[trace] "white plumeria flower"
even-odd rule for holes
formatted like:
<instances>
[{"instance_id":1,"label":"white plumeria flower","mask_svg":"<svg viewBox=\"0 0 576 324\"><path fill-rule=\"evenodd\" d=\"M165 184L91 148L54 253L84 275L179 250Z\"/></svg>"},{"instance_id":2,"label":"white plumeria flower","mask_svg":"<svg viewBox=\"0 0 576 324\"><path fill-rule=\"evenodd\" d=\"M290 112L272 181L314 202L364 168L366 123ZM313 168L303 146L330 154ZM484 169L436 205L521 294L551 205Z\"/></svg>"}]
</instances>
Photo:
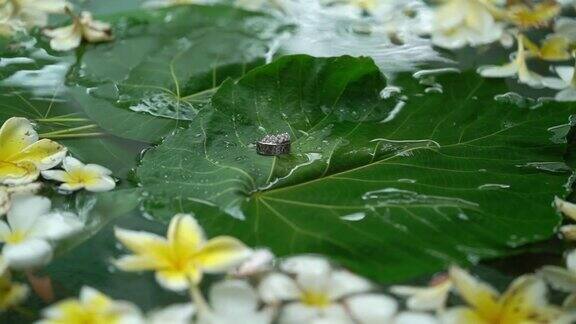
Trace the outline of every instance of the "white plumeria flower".
<instances>
[{"instance_id":1,"label":"white plumeria flower","mask_svg":"<svg viewBox=\"0 0 576 324\"><path fill-rule=\"evenodd\" d=\"M427 313L417 312L401 312L393 320L392 324L439 324L440 322L436 317L432 315ZM372 324L377 324L376 322Z\"/></svg>"},{"instance_id":2,"label":"white plumeria flower","mask_svg":"<svg viewBox=\"0 0 576 324\"><path fill-rule=\"evenodd\" d=\"M238 280L229 280L217 283L211 287L209 295L211 310L206 313L199 312L199 317L198 324L233 324L237 323L266 324L271 323L273 314L270 308L258 310L260 301L257 293L246 281Z\"/></svg>"},{"instance_id":3,"label":"white plumeria flower","mask_svg":"<svg viewBox=\"0 0 576 324\"><path fill-rule=\"evenodd\" d=\"M559 211L568 218L576 222L576 205L557 197L555 197L554 203L558 211ZM564 225L560 227L560 231L564 238L571 241L576 240L576 225L572 224L567 224L569 225Z\"/></svg>"},{"instance_id":4,"label":"white plumeria flower","mask_svg":"<svg viewBox=\"0 0 576 324\"><path fill-rule=\"evenodd\" d=\"M275 257L273 253L268 249L264 248L255 250L250 257L231 272L232 275L238 277L247 277L270 270L272 266L272 262Z\"/></svg>"},{"instance_id":5,"label":"white plumeria flower","mask_svg":"<svg viewBox=\"0 0 576 324\"><path fill-rule=\"evenodd\" d=\"M78 47L81 43L84 40L90 43L95 43L111 41L113 38L110 24L95 20L94 20L91 13L84 11L78 17L69 12L72 17L73 21L72 25L67 26L55 29L48 29L44 31L45 35L51 38L50 45L52 49L59 51L67 51Z\"/></svg>"},{"instance_id":6,"label":"white plumeria flower","mask_svg":"<svg viewBox=\"0 0 576 324\"><path fill-rule=\"evenodd\" d=\"M352 323L354 314L361 314L363 319L377 319L382 323L392 318L397 308L396 302L392 298L377 294L360 294L369 292L372 288L371 284L366 280L345 270L333 269L327 260L319 257L309 256L300 256L286 259L280 266L285 273L271 273L260 282L259 291L264 302L270 304L288 303L281 310L279 322L284 324L295 323ZM363 323L361 319L356 319Z\"/></svg>"},{"instance_id":7,"label":"white plumeria flower","mask_svg":"<svg viewBox=\"0 0 576 324\"><path fill-rule=\"evenodd\" d=\"M541 269L540 273L546 280L551 286L558 290L571 293L576 293L576 250L572 250L567 256L566 261L566 268L557 266L546 266Z\"/></svg>"},{"instance_id":8,"label":"white plumeria flower","mask_svg":"<svg viewBox=\"0 0 576 324\"><path fill-rule=\"evenodd\" d=\"M1 254L11 268L24 269L45 265L51 260L53 252L52 243L70 236L82 230L83 224L75 214L67 212L51 212L51 203L48 198L36 196L19 196L14 198L11 208L7 215L7 221L0 221L0 242L5 243Z\"/></svg>"},{"instance_id":9,"label":"white plumeria flower","mask_svg":"<svg viewBox=\"0 0 576 324\"><path fill-rule=\"evenodd\" d=\"M475 0L446 0L436 11L432 35L432 42L437 46L450 49L454 49L463 47L467 45L475 46L490 43L500 39L503 33L503 25L496 22L485 1Z\"/></svg>"},{"instance_id":10,"label":"white plumeria flower","mask_svg":"<svg viewBox=\"0 0 576 324\"><path fill-rule=\"evenodd\" d=\"M533 87L542 87L543 83L543 77L529 70L526 61L526 51L524 45L524 36L520 35L517 37L518 45L518 50L510 63L501 66L497 65L483 66L478 68L478 72L481 76L489 78L502 78L518 76L518 81Z\"/></svg>"},{"instance_id":11,"label":"white plumeria flower","mask_svg":"<svg viewBox=\"0 0 576 324\"><path fill-rule=\"evenodd\" d=\"M148 324L164 324L168 323L173 324L187 324L191 323L192 318L195 313L195 307L190 303L186 303L182 304L177 304L168 306L161 309L155 310L150 313L147 318L145 322Z\"/></svg>"},{"instance_id":12,"label":"white plumeria flower","mask_svg":"<svg viewBox=\"0 0 576 324\"><path fill-rule=\"evenodd\" d=\"M34 182L34 183L12 186L0 186L0 215L5 215L10 210L12 202L13 197L17 195L34 195L42 188L42 184L39 182Z\"/></svg>"},{"instance_id":13,"label":"white plumeria flower","mask_svg":"<svg viewBox=\"0 0 576 324\"><path fill-rule=\"evenodd\" d=\"M555 197L554 202L556 209L561 212L567 217L574 221L576 221L576 204L571 203L564 200L558 197Z\"/></svg>"},{"instance_id":14,"label":"white plumeria flower","mask_svg":"<svg viewBox=\"0 0 576 324\"><path fill-rule=\"evenodd\" d=\"M543 82L545 86L553 89L560 90L555 96L555 101L566 102L576 101L576 68L569 66L558 66L554 68L554 69L560 78L544 78Z\"/></svg>"},{"instance_id":15,"label":"white plumeria flower","mask_svg":"<svg viewBox=\"0 0 576 324\"><path fill-rule=\"evenodd\" d=\"M116 185L114 180L111 176L112 172L108 169L96 164L84 164L78 160L72 157L66 157L63 162L63 170L48 170L42 172L42 176L47 179L62 182L59 188L66 191L76 191L81 189L85 189L92 192L100 192L109 191L115 188Z\"/></svg>"},{"instance_id":16,"label":"white plumeria flower","mask_svg":"<svg viewBox=\"0 0 576 324\"><path fill-rule=\"evenodd\" d=\"M48 22L49 14L54 13L64 13L65 9L69 5L67 1L63 0L0 0L0 21L7 25L12 31L21 29L22 28L31 28L37 26L42 27L46 26Z\"/></svg>"},{"instance_id":17,"label":"white plumeria flower","mask_svg":"<svg viewBox=\"0 0 576 324\"><path fill-rule=\"evenodd\" d=\"M391 292L396 295L407 297L406 305L408 309L418 311L436 311L444 309L449 295L453 285L451 281L447 276L444 279L428 287L397 286L391 286Z\"/></svg>"},{"instance_id":18,"label":"white plumeria flower","mask_svg":"<svg viewBox=\"0 0 576 324\"><path fill-rule=\"evenodd\" d=\"M136 306L129 302L114 300L98 291L90 287L84 287L81 288L79 299L67 299L59 302L43 310L43 318L36 324L59 324L64 323L69 324L92 323L136 324L142 323L142 317L140 312Z\"/></svg>"}]
</instances>

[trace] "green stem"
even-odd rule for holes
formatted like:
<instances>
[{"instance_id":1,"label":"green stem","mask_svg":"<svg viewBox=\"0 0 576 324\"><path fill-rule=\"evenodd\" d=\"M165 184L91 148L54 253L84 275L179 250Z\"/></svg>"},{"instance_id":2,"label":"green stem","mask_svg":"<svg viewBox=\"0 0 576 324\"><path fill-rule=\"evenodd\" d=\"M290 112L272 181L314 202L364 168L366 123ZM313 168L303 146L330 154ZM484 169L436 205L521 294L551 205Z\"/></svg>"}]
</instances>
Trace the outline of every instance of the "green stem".
<instances>
[{"instance_id":1,"label":"green stem","mask_svg":"<svg viewBox=\"0 0 576 324\"><path fill-rule=\"evenodd\" d=\"M52 134L54 135L46 134L40 134L41 138L60 139L76 138L91 137L95 137L104 136L107 134L105 133L99 132L96 132L92 133L87 133L67 134Z\"/></svg>"},{"instance_id":2,"label":"green stem","mask_svg":"<svg viewBox=\"0 0 576 324\"><path fill-rule=\"evenodd\" d=\"M94 124L89 125L83 126L70 128L63 130L50 132L39 135L42 136L47 137L50 136L64 134L73 133L73 132L85 130L95 128L98 126Z\"/></svg>"},{"instance_id":3,"label":"green stem","mask_svg":"<svg viewBox=\"0 0 576 324\"><path fill-rule=\"evenodd\" d=\"M197 285L191 282L190 283L190 288L189 290L192 302L194 303L197 308L199 313L202 314L206 314L210 313L210 308L209 306Z\"/></svg>"},{"instance_id":4,"label":"green stem","mask_svg":"<svg viewBox=\"0 0 576 324\"><path fill-rule=\"evenodd\" d=\"M89 121L89 119L83 118L58 118L54 117L52 118L48 118L36 119L37 122L82 122Z\"/></svg>"},{"instance_id":5,"label":"green stem","mask_svg":"<svg viewBox=\"0 0 576 324\"><path fill-rule=\"evenodd\" d=\"M197 97L202 96L207 94L211 94L215 93L218 89L219 87L217 86L212 88L211 88L197 92L193 94L188 95L180 98L182 100L186 100Z\"/></svg>"}]
</instances>

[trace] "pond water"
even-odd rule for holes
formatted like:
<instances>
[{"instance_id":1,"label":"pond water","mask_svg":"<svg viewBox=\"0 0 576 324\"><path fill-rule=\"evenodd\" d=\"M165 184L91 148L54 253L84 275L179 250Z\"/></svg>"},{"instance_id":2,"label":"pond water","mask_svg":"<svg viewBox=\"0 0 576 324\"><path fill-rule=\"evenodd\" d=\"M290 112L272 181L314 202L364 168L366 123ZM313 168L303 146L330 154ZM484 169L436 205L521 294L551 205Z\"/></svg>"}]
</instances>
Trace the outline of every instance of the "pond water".
<instances>
[{"instance_id":1,"label":"pond water","mask_svg":"<svg viewBox=\"0 0 576 324\"><path fill-rule=\"evenodd\" d=\"M82 221L82 230L53 245L54 257L43 265L12 271L13 280L29 285L29 297L17 306L0 309L1 323L29 323L43 317L41 310L62 299L77 297L82 287L90 286L116 299L133 302L143 312L190 300L190 290L173 292L159 284L152 271L130 272L119 270L114 261L134 249L118 240L117 228L154 233L164 237L175 214L193 214L209 238L222 235L234 236L252 249L268 248L278 257L273 266L282 268L281 258L297 255L319 255L369 280L387 294L391 285L426 285L434 278L443 278L451 265L460 265L502 291L516 278L553 264L562 267L572 246L558 231L563 218L553 207L554 197L572 198L574 101L558 101L557 90L516 78L490 78L479 75L478 67L517 61L528 41L507 29L497 41L452 49L438 47L425 24L435 14L425 1L382 3L373 8L358 1L353 5L295 0L270 1L252 12L226 1L148 8L140 0L74 0L74 13L85 9L112 26L114 41L82 45L72 50L58 52L38 27L0 39L0 122L23 116L32 122L40 137L57 141L76 159L108 168L116 182L115 189L100 193L62 190L58 182L39 178L44 185L37 194L49 198L55 211L73 213ZM290 134L292 154L274 157L257 155L255 143L267 134ZM571 56L548 64L531 52L529 78L540 73L551 79L556 65L575 66ZM205 294L226 275L206 275L199 287ZM553 32L552 23L524 34L540 41ZM70 22L65 14L51 15L49 25L59 26ZM557 13L556 21L575 16L569 5ZM559 305L566 294L554 291L551 301ZM565 46L574 49L575 33ZM461 303L461 297L450 298L450 305ZM0 143L0 160L5 158L2 152L8 144ZM506 35L514 43L506 46Z\"/></svg>"}]
</instances>

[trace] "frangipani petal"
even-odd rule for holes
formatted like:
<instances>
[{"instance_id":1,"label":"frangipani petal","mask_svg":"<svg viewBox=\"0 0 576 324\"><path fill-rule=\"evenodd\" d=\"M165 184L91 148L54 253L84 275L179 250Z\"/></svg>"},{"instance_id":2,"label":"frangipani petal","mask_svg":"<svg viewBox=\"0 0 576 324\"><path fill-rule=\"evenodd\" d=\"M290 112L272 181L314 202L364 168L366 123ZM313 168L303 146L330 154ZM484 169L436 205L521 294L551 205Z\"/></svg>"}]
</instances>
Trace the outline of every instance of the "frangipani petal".
<instances>
[{"instance_id":1,"label":"frangipani petal","mask_svg":"<svg viewBox=\"0 0 576 324\"><path fill-rule=\"evenodd\" d=\"M398 304L393 298L380 294L365 294L348 298L345 302L353 317L359 322L364 324L389 323L398 310Z\"/></svg>"},{"instance_id":2,"label":"frangipani petal","mask_svg":"<svg viewBox=\"0 0 576 324\"><path fill-rule=\"evenodd\" d=\"M44 178L48 180L53 180L62 182L66 182L68 179L68 175L65 171L59 170L45 170L47 171L42 171L41 173L43 177Z\"/></svg>"},{"instance_id":3,"label":"frangipani petal","mask_svg":"<svg viewBox=\"0 0 576 324\"><path fill-rule=\"evenodd\" d=\"M396 295L409 297L406 302L407 309L418 311L431 311L443 309L445 307L448 296L452 288L452 283L450 280L446 280L436 285L428 287L395 286L391 287L391 292Z\"/></svg>"},{"instance_id":4,"label":"frangipani petal","mask_svg":"<svg viewBox=\"0 0 576 324\"><path fill-rule=\"evenodd\" d=\"M576 87L571 87L573 88L568 88L561 91L556 94L555 99L556 101L563 102L571 102L576 101Z\"/></svg>"},{"instance_id":5,"label":"frangipani petal","mask_svg":"<svg viewBox=\"0 0 576 324\"><path fill-rule=\"evenodd\" d=\"M133 231L117 228L115 228L115 236L122 244L137 255L146 259L153 260L158 265L158 269L169 268L172 264L170 247L165 239L155 234L139 231Z\"/></svg>"},{"instance_id":6,"label":"frangipani petal","mask_svg":"<svg viewBox=\"0 0 576 324\"><path fill-rule=\"evenodd\" d=\"M52 257L53 250L50 244L44 240L36 239L30 239L18 244L8 244L3 247L2 254L3 257L10 267L14 269L28 269L42 266L48 264Z\"/></svg>"},{"instance_id":7,"label":"frangipani petal","mask_svg":"<svg viewBox=\"0 0 576 324\"><path fill-rule=\"evenodd\" d=\"M37 179L39 175L39 171L34 164L30 163L20 163L16 164L0 161L0 183L8 185L18 185L31 183Z\"/></svg>"},{"instance_id":8,"label":"frangipani petal","mask_svg":"<svg viewBox=\"0 0 576 324\"><path fill-rule=\"evenodd\" d=\"M87 191L96 192L104 192L112 190L116 187L116 182L111 177L107 176L103 176L101 177L93 180L87 183L86 182L85 188ZM70 186L71 189L74 186Z\"/></svg>"},{"instance_id":9,"label":"frangipani petal","mask_svg":"<svg viewBox=\"0 0 576 324\"><path fill-rule=\"evenodd\" d=\"M564 89L570 85L565 81L562 79L551 77L545 77L543 78L542 79L542 84L546 87L553 89L559 90Z\"/></svg>"},{"instance_id":10,"label":"frangipani petal","mask_svg":"<svg viewBox=\"0 0 576 324\"><path fill-rule=\"evenodd\" d=\"M30 229L28 235L31 237L46 239L52 241L60 240L71 236L79 232L83 229L84 225L76 214L68 212L53 212L39 217Z\"/></svg>"},{"instance_id":11,"label":"frangipani petal","mask_svg":"<svg viewBox=\"0 0 576 324\"><path fill-rule=\"evenodd\" d=\"M570 44L570 40L564 36L556 35L552 35L545 40L542 45L540 49L539 57L545 60L552 61L561 61L570 59L571 55L569 49Z\"/></svg>"},{"instance_id":12,"label":"frangipani petal","mask_svg":"<svg viewBox=\"0 0 576 324\"><path fill-rule=\"evenodd\" d=\"M481 282L463 270L457 267L452 267L449 273L452 281L459 294L465 301L479 312L479 313L487 315L486 317L491 318L499 312L498 300L499 296L498 292L491 287Z\"/></svg>"},{"instance_id":13,"label":"frangipani petal","mask_svg":"<svg viewBox=\"0 0 576 324\"><path fill-rule=\"evenodd\" d=\"M430 314L426 313L408 312L403 312L398 314L394 320L393 324L437 324L439 323L438 319L434 316Z\"/></svg>"},{"instance_id":14,"label":"frangipani petal","mask_svg":"<svg viewBox=\"0 0 576 324\"><path fill-rule=\"evenodd\" d=\"M481 76L489 78L502 78L515 76L518 72L518 65L514 62L508 64L500 66L493 65L491 66L483 66L478 69L478 72Z\"/></svg>"},{"instance_id":15,"label":"frangipani petal","mask_svg":"<svg viewBox=\"0 0 576 324\"><path fill-rule=\"evenodd\" d=\"M63 161L62 165L63 169L67 172L71 172L77 169L83 168L85 165L79 160L73 157L69 156L67 156Z\"/></svg>"},{"instance_id":16,"label":"frangipani petal","mask_svg":"<svg viewBox=\"0 0 576 324\"><path fill-rule=\"evenodd\" d=\"M37 196L15 196L12 201L12 205L7 215L7 219L10 226L13 231L17 231L28 232L34 225L40 217L50 212L51 206L51 202L48 198Z\"/></svg>"},{"instance_id":17,"label":"frangipani petal","mask_svg":"<svg viewBox=\"0 0 576 324\"><path fill-rule=\"evenodd\" d=\"M205 241L204 232L192 215L184 214L177 214L171 219L167 235L168 240L175 250L179 253L183 253L185 254L192 253L199 248Z\"/></svg>"},{"instance_id":18,"label":"frangipani petal","mask_svg":"<svg viewBox=\"0 0 576 324\"><path fill-rule=\"evenodd\" d=\"M186 290L190 285L190 279L183 273L179 271L166 270L164 271L157 271L155 275L156 281L164 288L169 290L178 291Z\"/></svg>"},{"instance_id":19,"label":"frangipani petal","mask_svg":"<svg viewBox=\"0 0 576 324\"><path fill-rule=\"evenodd\" d=\"M316 308L310 307L301 303L297 302L293 302L285 306L282 310L278 322L281 324L313 323L321 323L318 319L322 313ZM335 323L340 324L340 321Z\"/></svg>"},{"instance_id":20,"label":"frangipani petal","mask_svg":"<svg viewBox=\"0 0 576 324\"><path fill-rule=\"evenodd\" d=\"M60 189L64 191L72 192L75 191L80 190L85 187L81 184L75 183L76 184L64 183L60 185L59 188Z\"/></svg>"},{"instance_id":21,"label":"frangipani petal","mask_svg":"<svg viewBox=\"0 0 576 324\"><path fill-rule=\"evenodd\" d=\"M46 36L51 37L50 46L53 49L59 51L66 51L71 50L78 47L81 43L82 39L82 28L79 24L75 22L74 24L68 26L55 29L51 30L47 30L44 32Z\"/></svg>"},{"instance_id":22,"label":"frangipani petal","mask_svg":"<svg viewBox=\"0 0 576 324\"><path fill-rule=\"evenodd\" d=\"M27 162L32 163L41 171L50 169L61 163L67 153L67 149L61 145L48 139L41 139L27 147L19 153L12 157L11 156L11 161L17 162Z\"/></svg>"},{"instance_id":23,"label":"frangipani petal","mask_svg":"<svg viewBox=\"0 0 576 324\"><path fill-rule=\"evenodd\" d=\"M535 276L523 276L514 280L502 298L503 309L500 318L501 322L512 322L536 316L540 321L550 322L561 314L559 310L552 307L548 306L546 298L547 289L545 283Z\"/></svg>"},{"instance_id":24,"label":"frangipani petal","mask_svg":"<svg viewBox=\"0 0 576 324\"><path fill-rule=\"evenodd\" d=\"M576 221L576 204L571 203L555 196L554 203L558 211L562 212L564 215L573 220Z\"/></svg>"},{"instance_id":25,"label":"frangipani petal","mask_svg":"<svg viewBox=\"0 0 576 324\"><path fill-rule=\"evenodd\" d=\"M298 275L311 272L312 271L325 274L329 273L332 269L331 265L326 258L318 256L312 255L300 255L298 256L290 257L282 261L280 265L280 269L285 272L292 274Z\"/></svg>"},{"instance_id":26,"label":"frangipani petal","mask_svg":"<svg viewBox=\"0 0 576 324\"><path fill-rule=\"evenodd\" d=\"M300 289L294 281L293 279L284 274L278 273L272 273L262 280L258 288L259 293L263 301L270 304L285 301L298 299L301 293Z\"/></svg>"},{"instance_id":27,"label":"frangipani petal","mask_svg":"<svg viewBox=\"0 0 576 324\"><path fill-rule=\"evenodd\" d=\"M538 272L554 289L567 292L572 292L576 291L576 272L574 272L564 268L556 266L545 266Z\"/></svg>"},{"instance_id":28,"label":"frangipani petal","mask_svg":"<svg viewBox=\"0 0 576 324\"><path fill-rule=\"evenodd\" d=\"M475 312L472 309L464 307L457 307L448 310L441 315L441 323L446 324L464 324L462 323L471 324L489 324L490 322L482 318Z\"/></svg>"},{"instance_id":29,"label":"frangipani petal","mask_svg":"<svg viewBox=\"0 0 576 324\"><path fill-rule=\"evenodd\" d=\"M569 270L576 274L576 250L573 250L569 253L568 254L566 259L567 269ZM576 290L576 289L574 290L575 292Z\"/></svg>"},{"instance_id":30,"label":"frangipani petal","mask_svg":"<svg viewBox=\"0 0 576 324\"><path fill-rule=\"evenodd\" d=\"M0 129L0 160L7 160L38 140L38 135L29 120L25 118L12 117L5 122Z\"/></svg>"},{"instance_id":31,"label":"frangipani petal","mask_svg":"<svg viewBox=\"0 0 576 324\"><path fill-rule=\"evenodd\" d=\"M328 284L328 294L331 300L336 300L346 296L359 293L368 291L373 287L371 283L365 279L345 270L333 271L330 277Z\"/></svg>"},{"instance_id":32,"label":"frangipani petal","mask_svg":"<svg viewBox=\"0 0 576 324\"><path fill-rule=\"evenodd\" d=\"M232 237L220 236L208 241L196 256L196 260L204 271L209 272L220 272L229 270L240 263L251 255L252 250L247 247L240 241Z\"/></svg>"},{"instance_id":33,"label":"frangipani petal","mask_svg":"<svg viewBox=\"0 0 576 324\"><path fill-rule=\"evenodd\" d=\"M210 288L210 303L213 309L216 313L226 315L226 317L239 319L244 317L243 315L254 313L259 305L258 297L255 291L247 282L240 280L228 280L217 283Z\"/></svg>"},{"instance_id":34,"label":"frangipani petal","mask_svg":"<svg viewBox=\"0 0 576 324\"><path fill-rule=\"evenodd\" d=\"M574 76L575 68L572 66L558 66L554 68L555 72L559 75L562 80L564 80L567 85L571 85L570 84Z\"/></svg>"},{"instance_id":35,"label":"frangipani petal","mask_svg":"<svg viewBox=\"0 0 576 324\"><path fill-rule=\"evenodd\" d=\"M114 261L115 266L124 271L138 271L153 270L158 268L162 266L162 263L159 263L157 259L152 258L144 256L134 255L125 255Z\"/></svg>"},{"instance_id":36,"label":"frangipani petal","mask_svg":"<svg viewBox=\"0 0 576 324\"><path fill-rule=\"evenodd\" d=\"M187 324L191 323L192 317L196 311L194 307L191 303L185 303L183 304L179 304L171 305L161 309L155 310L148 316L147 324Z\"/></svg>"}]
</instances>

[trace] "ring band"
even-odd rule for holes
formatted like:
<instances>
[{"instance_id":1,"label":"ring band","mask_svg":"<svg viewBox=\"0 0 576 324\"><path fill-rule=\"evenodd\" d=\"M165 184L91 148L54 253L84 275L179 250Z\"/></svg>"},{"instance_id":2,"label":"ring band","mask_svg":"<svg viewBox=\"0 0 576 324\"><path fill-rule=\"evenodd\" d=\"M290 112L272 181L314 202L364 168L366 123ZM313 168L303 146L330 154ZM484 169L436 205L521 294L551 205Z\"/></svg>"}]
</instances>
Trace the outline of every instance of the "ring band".
<instances>
[{"instance_id":1,"label":"ring band","mask_svg":"<svg viewBox=\"0 0 576 324\"><path fill-rule=\"evenodd\" d=\"M274 135L267 135L261 140L257 142L257 153L261 155L274 156L286 154L290 154L291 142L290 136L287 132L282 134Z\"/></svg>"}]
</instances>

